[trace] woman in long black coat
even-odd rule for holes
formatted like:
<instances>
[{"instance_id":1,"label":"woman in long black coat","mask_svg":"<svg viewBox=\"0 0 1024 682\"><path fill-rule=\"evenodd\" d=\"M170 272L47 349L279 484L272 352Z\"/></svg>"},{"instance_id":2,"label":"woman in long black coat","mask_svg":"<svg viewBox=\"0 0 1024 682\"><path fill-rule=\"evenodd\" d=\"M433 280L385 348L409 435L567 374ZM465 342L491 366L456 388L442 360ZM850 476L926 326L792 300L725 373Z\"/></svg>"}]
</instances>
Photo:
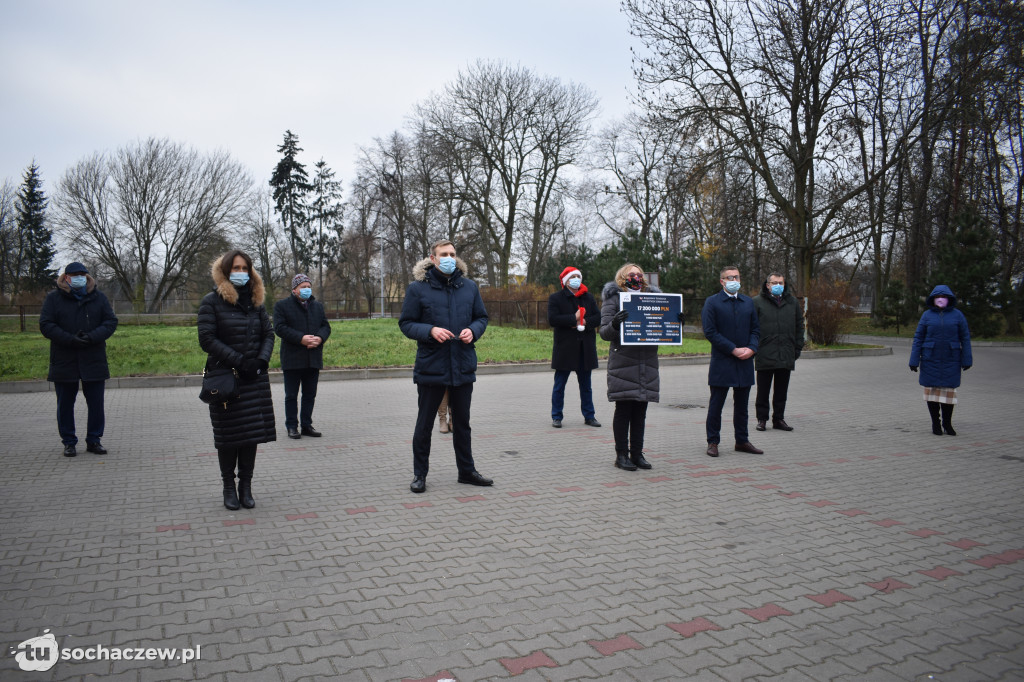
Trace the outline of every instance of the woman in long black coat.
<instances>
[{"instance_id":1,"label":"woman in long black coat","mask_svg":"<svg viewBox=\"0 0 1024 682\"><path fill-rule=\"evenodd\" d=\"M596 330L600 323L600 311L593 296L582 282L582 273L572 266L565 268L560 277L563 288L550 296L548 303L548 321L553 330L553 346L551 366L555 371L551 410L552 426L559 429L562 425L565 387L572 372L576 372L579 388L582 414L587 425L597 427L601 426L596 417L592 394L591 373L599 366L596 345Z\"/></svg>"},{"instance_id":2,"label":"woman in long black coat","mask_svg":"<svg viewBox=\"0 0 1024 682\"><path fill-rule=\"evenodd\" d=\"M264 306L265 289L259 274L254 271L251 257L239 250L232 250L214 262L211 272L216 288L202 299L198 314L198 333L200 345L208 355L206 371L233 369L238 373L239 397L232 402L211 404L209 408L224 489L224 506L231 510L256 506L250 490L258 444L277 440L269 378L267 372L275 340L270 318ZM239 478L237 493L235 487L235 467Z\"/></svg>"}]
</instances>

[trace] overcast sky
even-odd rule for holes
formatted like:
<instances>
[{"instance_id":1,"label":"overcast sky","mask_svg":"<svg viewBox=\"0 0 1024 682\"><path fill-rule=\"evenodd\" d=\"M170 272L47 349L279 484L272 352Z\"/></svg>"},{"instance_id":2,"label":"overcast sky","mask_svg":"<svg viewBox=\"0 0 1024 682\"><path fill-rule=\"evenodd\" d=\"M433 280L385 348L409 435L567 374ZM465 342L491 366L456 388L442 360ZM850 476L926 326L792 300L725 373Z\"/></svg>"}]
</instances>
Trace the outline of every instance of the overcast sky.
<instances>
[{"instance_id":1,"label":"overcast sky","mask_svg":"<svg viewBox=\"0 0 1024 682\"><path fill-rule=\"evenodd\" d=\"M0 0L0 176L18 183L33 158L39 164L48 196L67 167L95 152L111 151L143 137L166 137L204 151L224 149L249 168L255 180L265 184L278 158L276 150L287 128L298 134L307 168L323 157L347 186L359 148L401 127L415 105L453 79L457 72L478 59L499 60L590 87L600 99L603 120L624 115L632 106L633 82L627 21L616 0L323 0L291 3L259 0Z\"/></svg>"}]
</instances>

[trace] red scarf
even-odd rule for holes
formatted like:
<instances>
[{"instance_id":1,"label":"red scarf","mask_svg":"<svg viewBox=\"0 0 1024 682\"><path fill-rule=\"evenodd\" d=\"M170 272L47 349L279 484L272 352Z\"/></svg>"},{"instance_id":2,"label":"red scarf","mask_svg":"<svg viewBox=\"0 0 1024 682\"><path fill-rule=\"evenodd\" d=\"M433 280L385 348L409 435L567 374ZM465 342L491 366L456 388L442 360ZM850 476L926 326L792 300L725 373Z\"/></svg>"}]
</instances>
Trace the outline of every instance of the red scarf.
<instances>
[{"instance_id":1,"label":"red scarf","mask_svg":"<svg viewBox=\"0 0 1024 682\"><path fill-rule=\"evenodd\" d=\"M585 316L586 312L584 307L577 304L580 317L580 324L576 326L585 326ZM575 297L578 298L588 291L586 285L581 283L580 287L578 289L574 294ZM565 287L571 292L573 291L567 287Z\"/></svg>"}]
</instances>

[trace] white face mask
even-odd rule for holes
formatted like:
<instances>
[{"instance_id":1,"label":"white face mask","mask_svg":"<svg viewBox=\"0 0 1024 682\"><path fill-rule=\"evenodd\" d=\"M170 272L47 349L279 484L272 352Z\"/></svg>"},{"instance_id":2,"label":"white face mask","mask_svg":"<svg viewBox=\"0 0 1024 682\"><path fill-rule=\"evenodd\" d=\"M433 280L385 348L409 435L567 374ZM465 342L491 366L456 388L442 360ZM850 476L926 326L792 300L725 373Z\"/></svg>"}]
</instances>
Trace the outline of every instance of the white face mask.
<instances>
[{"instance_id":1,"label":"white face mask","mask_svg":"<svg viewBox=\"0 0 1024 682\"><path fill-rule=\"evenodd\" d=\"M727 293L731 294L735 294L739 291L741 287L741 283L738 281L732 280L726 282L724 286Z\"/></svg>"},{"instance_id":2,"label":"white face mask","mask_svg":"<svg viewBox=\"0 0 1024 682\"><path fill-rule=\"evenodd\" d=\"M582 282L581 278L576 277L568 279L568 288L575 290L579 288Z\"/></svg>"}]
</instances>

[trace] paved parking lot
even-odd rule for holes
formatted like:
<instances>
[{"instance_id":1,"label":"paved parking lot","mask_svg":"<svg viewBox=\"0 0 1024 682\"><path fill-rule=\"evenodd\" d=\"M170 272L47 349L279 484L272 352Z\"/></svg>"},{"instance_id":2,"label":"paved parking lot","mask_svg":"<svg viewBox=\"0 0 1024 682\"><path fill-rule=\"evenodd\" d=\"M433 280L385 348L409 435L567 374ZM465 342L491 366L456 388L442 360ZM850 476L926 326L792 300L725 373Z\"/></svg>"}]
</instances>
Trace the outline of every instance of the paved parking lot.
<instances>
[{"instance_id":1,"label":"paved parking lot","mask_svg":"<svg viewBox=\"0 0 1024 682\"><path fill-rule=\"evenodd\" d=\"M764 457L735 453L727 436L719 460L705 457L706 364L662 368L663 401L649 410L647 451L653 471L625 472L612 468L611 405L598 400L599 429L584 427L571 381L563 430L549 426L550 372L481 376L473 400L474 449L479 470L497 481L492 489L457 484L450 437L436 434L427 493L409 494L415 390L409 378L322 382L315 421L326 437L294 441L283 439L260 448L253 485L258 507L231 513L223 508L209 420L194 388L124 388L107 391L107 456L61 457L52 393L1 394L0 559L1 680L479 680L1016 680L1024 677L1024 430L1021 413L1024 348L976 348L975 367L966 375L954 421L959 437L935 437L904 347L890 356L802 360L793 378L787 419L797 430L751 434ZM52 635L63 659L45 672L22 672L13 654L22 641ZM108 660L147 648L175 648L177 660ZM46 656L46 640L25 648ZM593 381L603 398L604 371Z\"/></svg>"}]
</instances>

